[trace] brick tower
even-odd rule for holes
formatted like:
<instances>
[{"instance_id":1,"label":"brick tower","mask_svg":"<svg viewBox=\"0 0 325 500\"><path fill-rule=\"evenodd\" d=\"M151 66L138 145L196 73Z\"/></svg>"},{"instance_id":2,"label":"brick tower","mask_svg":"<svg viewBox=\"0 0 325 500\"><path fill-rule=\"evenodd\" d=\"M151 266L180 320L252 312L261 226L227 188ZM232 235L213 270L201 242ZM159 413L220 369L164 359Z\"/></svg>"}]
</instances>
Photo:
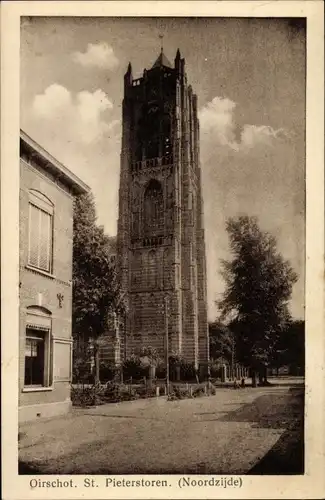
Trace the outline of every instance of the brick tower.
<instances>
[{"instance_id":1,"label":"brick tower","mask_svg":"<svg viewBox=\"0 0 325 500\"><path fill-rule=\"evenodd\" d=\"M143 345L157 348L164 356L168 344L168 352L180 352L184 359L206 372L209 356L206 293L206 268L201 185L201 174L199 160L199 124L197 116L197 97L188 83L185 71L185 62L178 49L173 67L162 51L151 69L144 70L142 78L133 79L130 63L124 78L123 123L121 159L117 253L121 284L126 293L129 308L122 348L122 356L127 357Z\"/></svg>"}]
</instances>

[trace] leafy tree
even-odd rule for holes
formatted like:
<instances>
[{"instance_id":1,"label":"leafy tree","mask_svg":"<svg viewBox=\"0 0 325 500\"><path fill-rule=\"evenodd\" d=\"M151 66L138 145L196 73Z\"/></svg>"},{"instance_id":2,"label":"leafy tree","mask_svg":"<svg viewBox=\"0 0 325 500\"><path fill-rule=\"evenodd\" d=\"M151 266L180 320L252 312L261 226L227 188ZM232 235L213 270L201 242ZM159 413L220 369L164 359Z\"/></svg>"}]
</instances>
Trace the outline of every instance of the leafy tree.
<instances>
[{"instance_id":1,"label":"leafy tree","mask_svg":"<svg viewBox=\"0 0 325 500\"><path fill-rule=\"evenodd\" d=\"M273 365L278 369L282 366L289 366L291 374L304 374L305 362L305 322L302 320L291 320L288 324L282 335L279 337L274 349L273 358Z\"/></svg>"},{"instance_id":2,"label":"leafy tree","mask_svg":"<svg viewBox=\"0 0 325 500\"><path fill-rule=\"evenodd\" d=\"M217 303L221 312L220 319L227 320L235 334L237 360L253 369L253 385L256 384L254 373L258 372L263 383L267 382L267 367L272 358L273 352L279 337L286 328L290 319L288 305L292 292L293 285L298 279L290 264L277 251L275 238L268 233L261 230L256 217L241 216L236 218L230 218L226 224L233 259L228 261L222 260L222 273L226 286L222 299Z\"/></svg>"},{"instance_id":3,"label":"leafy tree","mask_svg":"<svg viewBox=\"0 0 325 500\"><path fill-rule=\"evenodd\" d=\"M99 338L107 328L109 314L113 312L120 313L124 308L123 294L121 292L110 253L111 241L104 233L104 229L96 224L96 213L93 195L91 193L76 197L74 204L73 245L73 335L85 343L93 342L96 372L96 381L99 381Z\"/></svg>"},{"instance_id":4,"label":"leafy tree","mask_svg":"<svg viewBox=\"0 0 325 500\"><path fill-rule=\"evenodd\" d=\"M234 336L231 330L228 325L223 324L222 322L218 320L214 322L209 324L209 330L210 352L210 359L216 361L221 360L224 362L231 363L233 359L234 349Z\"/></svg>"}]
</instances>

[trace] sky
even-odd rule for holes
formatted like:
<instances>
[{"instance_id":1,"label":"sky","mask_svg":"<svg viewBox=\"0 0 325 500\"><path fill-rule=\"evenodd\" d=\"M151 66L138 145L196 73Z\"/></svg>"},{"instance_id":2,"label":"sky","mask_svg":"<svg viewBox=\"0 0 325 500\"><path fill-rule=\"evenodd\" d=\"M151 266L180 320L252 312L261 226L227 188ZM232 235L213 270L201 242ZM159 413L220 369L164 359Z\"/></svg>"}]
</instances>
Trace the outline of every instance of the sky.
<instances>
[{"instance_id":1,"label":"sky","mask_svg":"<svg viewBox=\"0 0 325 500\"><path fill-rule=\"evenodd\" d=\"M121 140L121 107L123 96L123 76L130 60L134 77L141 76L144 68L150 68L159 54L162 34L165 55L173 63L178 47L185 61L188 80L197 94L200 124L200 143L206 239L209 320L213 320L218 313L215 303L225 289L219 260L231 258L225 224L227 218L244 214L257 216L261 228L276 236L279 251L290 263L300 278L294 286L290 308L295 319L304 317L305 208L305 79L306 33L303 23L286 19L230 18L95 18L30 17L21 19L21 128L42 146L90 186L95 197L98 221L109 235L116 235L118 208L119 163Z\"/></svg>"}]
</instances>

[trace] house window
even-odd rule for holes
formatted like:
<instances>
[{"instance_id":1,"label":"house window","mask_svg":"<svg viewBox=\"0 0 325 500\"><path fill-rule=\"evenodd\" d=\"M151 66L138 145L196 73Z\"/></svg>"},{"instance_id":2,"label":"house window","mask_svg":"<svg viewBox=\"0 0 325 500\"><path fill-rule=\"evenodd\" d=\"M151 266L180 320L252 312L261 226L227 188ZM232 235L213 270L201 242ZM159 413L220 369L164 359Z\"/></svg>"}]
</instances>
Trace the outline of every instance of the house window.
<instances>
[{"instance_id":1,"label":"house window","mask_svg":"<svg viewBox=\"0 0 325 500\"><path fill-rule=\"evenodd\" d=\"M41 330L30 328L26 328L25 355L25 371L24 386L45 386L49 385L49 379L48 374L49 370L48 361L49 348L48 343L49 332L45 330Z\"/></svg>"},{"instance_id":2,"label":"house window","mask_svg":"<svg viewBox=\"0 0 325 500\"><path fill-rule=\"evenodd\" d=\"M49 200L45 196L40 193L35 191L30 192L29 207L29 241L28 264L43 271L50 272L52 271L52 258L53 206Z\"/></svg>"}]
</instances>

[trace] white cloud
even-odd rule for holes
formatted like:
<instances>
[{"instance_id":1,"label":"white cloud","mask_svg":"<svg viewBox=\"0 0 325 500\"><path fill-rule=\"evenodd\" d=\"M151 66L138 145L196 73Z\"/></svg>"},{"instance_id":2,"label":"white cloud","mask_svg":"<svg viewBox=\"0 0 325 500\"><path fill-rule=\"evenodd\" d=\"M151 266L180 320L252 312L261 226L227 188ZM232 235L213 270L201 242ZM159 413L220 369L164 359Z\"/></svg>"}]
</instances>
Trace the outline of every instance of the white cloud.
<instances>
[{"instance_id":1,"label":"white cloud","mask_svg":"<svg viewBox=\"0 0 325 500\"><path fill-rule=\"evenodd\" d=\"M215 97L212 101L206 104L199 112L200 125L203 135L207 138L215 139L221 145L227 145L233 148L235 147L235 137L234 132L235 128L234 117L234 111L236 104L228 98Z\"/></svg>"},{"instance_id":2,"label":"white cloud","mask_svg":"<svg viewBox=\"0 0 325 500\"><path fill-rule=\"evenodd\" d=\"M76 94L72 94L69 90L62 86L55 83L48 87L43 94L35 96L33 103L33 111L36 118L41 119L55 129L72 140L86 144L90 144L99 140L112 129L112 123L106 121L103 117L104 112L113 108L113 104L102 90L98 89L92 93L88 91L82 91Z\"/></svg>"},{"instance_id":3,"label":"white cloud","mask_svg":"<svg viewBox=\"0 0 325 500\"><path fill-rule=\"evenodd\" d=\"M277 139L290 137L288 133L282 128L276 130L269 126L264 125L260 126L245 124L241 132L239 141L236 137L236 132L237 126L234 115L236 103L227 98L215 97L199 111L200 127L202 132L201 137L204 142L210 144L210 143L228 147L235 151L240 151L252 149L259 144L270 145Z\"/></svg>"},{"instance_id":4,"label":"white cloud","mask_svg":"<svg viewBox=\"0 0 325 500\"><path fill-rule=\"evenodd\" d=\"M258 144L270 144L273 140L283 138L289 137L289 134L282 128L276 130L269 126L244 125L241 135L241 142L244 147L251 148Z\"/></svg>"},{"instance_id":5,"label":"white cloud","mask_svg":"<svg viewBox=\"0 0 325 500\"><path fill-rule=\"evenodd\" d=\"M73 53L72 56L73 61L85 67L97 67L103 69L107 69L112 70L117 66L119 62L116 56L115 56L113 48L103 41L102 43L96 44L89 43L85 52L80 52L78 51Z\"/></svg>"},{"instance_id":6,"label":"white cloud","mask_svg":"<svg viewBox=\"0 0 325 500\"><path fill-rule=\"evenodd\" d=\"M55 83L50 86L45 90L43 94L36 95L33 102L33 109L36 115L43 118L50 118L59 114L68 107L72 105L71 93L64 87L60 85Z\"/></svg>"}]
</instances>

